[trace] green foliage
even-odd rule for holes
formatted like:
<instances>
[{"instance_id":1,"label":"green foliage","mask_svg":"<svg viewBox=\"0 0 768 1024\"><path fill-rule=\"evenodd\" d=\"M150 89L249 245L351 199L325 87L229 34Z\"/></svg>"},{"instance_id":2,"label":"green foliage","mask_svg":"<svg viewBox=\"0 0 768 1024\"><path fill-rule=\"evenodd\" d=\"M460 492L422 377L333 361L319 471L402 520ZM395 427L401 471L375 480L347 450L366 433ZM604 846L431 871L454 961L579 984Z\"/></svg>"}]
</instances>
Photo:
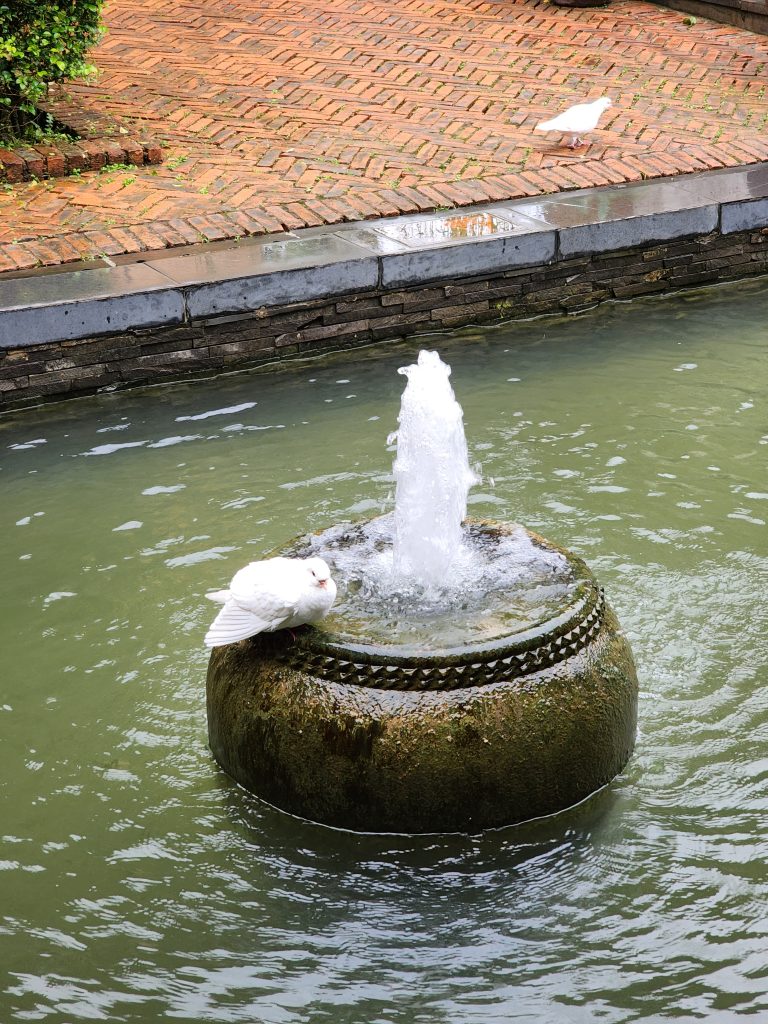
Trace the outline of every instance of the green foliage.
<instances>
[{"instance_id":1,"label":"green foliage","mask_svg":"<svg viewBox=\"0 0 768 1024\"><path fill-rule=\"evenodd\" d=\"M86 77L94 73L95 69L86 59L87 53L100 37L102 30L100 15L104 0L0 0L0 131L6 134L20 134L33 118L36 105L46 94L50 84L68 79Z\"/></svg>"}]
</instances>

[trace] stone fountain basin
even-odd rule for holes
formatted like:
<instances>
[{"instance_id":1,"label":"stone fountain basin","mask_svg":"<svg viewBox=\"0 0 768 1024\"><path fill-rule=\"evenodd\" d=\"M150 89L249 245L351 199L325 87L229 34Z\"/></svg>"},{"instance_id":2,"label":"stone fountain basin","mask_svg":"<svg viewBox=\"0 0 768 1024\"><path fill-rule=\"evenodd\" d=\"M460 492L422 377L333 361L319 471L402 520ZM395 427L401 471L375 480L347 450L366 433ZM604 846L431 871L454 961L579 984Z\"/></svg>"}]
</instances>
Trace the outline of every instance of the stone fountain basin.
<instances>
[{"instance_id":1,"label":"stone fountain basin","mask_svg":"<svg viewBox=\"0 0 768 1024\"><path fill-rule=\"evenodd\" d=\"M414 651L401 644L355 643L322 626L262 635L212 652L207 679L209 742L216 760L233 779L273 805L303 817L337 827L374 832L475 832L557 812L578 802L610 781L626 765L635 744L638 682L629 645L595 578L581 558L526 530L533 543L563 555L574 581L565 601L545 618L514 632L442 650ZM476 520L471 527L496 537L521 527ZM284 550L292 554L301 549L295 544Z\"/></svg>"}]
</instances>

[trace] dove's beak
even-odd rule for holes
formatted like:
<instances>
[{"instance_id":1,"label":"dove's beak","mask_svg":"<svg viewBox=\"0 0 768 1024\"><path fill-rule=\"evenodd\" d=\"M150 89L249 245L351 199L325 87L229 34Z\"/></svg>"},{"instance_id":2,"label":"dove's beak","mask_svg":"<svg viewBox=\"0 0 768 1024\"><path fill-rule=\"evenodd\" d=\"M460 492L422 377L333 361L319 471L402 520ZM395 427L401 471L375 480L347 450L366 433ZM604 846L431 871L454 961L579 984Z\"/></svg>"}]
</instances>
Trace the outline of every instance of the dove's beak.
<instances>
[{"instance_id":1,"label":"dove's beak","mask_svg":"<svg viewBox=\"0 0 768 1024\"><path fill-rule=\"evenodd\" d=\"M318 580L317 583L318 587L325 589L327 589L327 582L329 581L322 579L324 580Z\"/></svg>"}]
</instances>

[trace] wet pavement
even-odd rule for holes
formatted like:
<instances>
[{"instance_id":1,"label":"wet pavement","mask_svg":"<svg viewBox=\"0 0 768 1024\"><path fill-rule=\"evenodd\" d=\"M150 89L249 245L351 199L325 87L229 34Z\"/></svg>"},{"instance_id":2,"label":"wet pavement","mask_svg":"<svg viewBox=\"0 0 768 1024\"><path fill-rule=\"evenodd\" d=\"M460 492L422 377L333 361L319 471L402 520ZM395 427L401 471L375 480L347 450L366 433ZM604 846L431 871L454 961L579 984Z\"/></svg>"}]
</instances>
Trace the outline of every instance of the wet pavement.
<instances>
[{"instance_id":1,"label":"wet pavement","mask_svg":"<svg viewBox=\"0 0 768 1024\"><path fill-rule=\"evenodd\" d=\"M685 14L633 0L598 9L562 9L541 0L508 0L504 3L398 0L385 4L364 2L227 4L214 9L198 0L113 0L107 11L108 34L94 56L101 75L95 84L71 86L71 99L87 113L112 113L138 134L153 135L165 146L165 162L158 167L113 168L69 178L7 186L0 190L0 271L13 272L86 260L97 266L178 246L211 246L239 238L525 198L534 202L516 210L513 235L526 236L520 216L546 222L549 207L541 196L768 161L767 38L700 18L691 26ZM615 101L584 148L571 152L557 136L533 132L536 124L577 101L608 94ZM467 218L379 229L369 237L378 253L398 258L398 246L437 241L436 230L481 238L491 223L468 211ZM601 221L624 221L626 197L608 188L573 206L573 245L587 244L584 227L598 211ZM675 190L675 211L694 209L700 200ZM712 204L747 197L737 193L707 197ZM561 206L557 222L564 238L566 211Z\"/></svg>"}]
</instances>

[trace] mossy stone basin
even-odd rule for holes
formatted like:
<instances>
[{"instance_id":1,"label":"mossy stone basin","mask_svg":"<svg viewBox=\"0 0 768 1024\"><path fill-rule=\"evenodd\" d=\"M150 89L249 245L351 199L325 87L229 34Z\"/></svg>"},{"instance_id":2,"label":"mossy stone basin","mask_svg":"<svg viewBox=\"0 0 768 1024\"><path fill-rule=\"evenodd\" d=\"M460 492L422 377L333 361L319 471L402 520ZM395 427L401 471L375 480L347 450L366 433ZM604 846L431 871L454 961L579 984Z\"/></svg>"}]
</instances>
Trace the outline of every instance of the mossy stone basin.
<instances>
[{"instance_id":1,"label":"mossy stone basin","mask_svg":"<svg viewBox=\"0 0 768 1024\"><path fill-rule=\"evenodd\" d=\"M580 558L526 530L536 547L561 555L571 583L561 605L540 621L504 635L487 636L442 650L411 650L398 643L351 642L348 630L320 626L263 635L211 652L207 682L209 742L216 760L233 779L265 800L292 813L333 826L371 832L475 832L553 813L576 803L611 780L627 763L635 742L638 682L629 645L591 572ZM493 542L519 527L477 520L469 528ZM284 550L301 554L301 544Z\"/></svg>"}]
</instances>

